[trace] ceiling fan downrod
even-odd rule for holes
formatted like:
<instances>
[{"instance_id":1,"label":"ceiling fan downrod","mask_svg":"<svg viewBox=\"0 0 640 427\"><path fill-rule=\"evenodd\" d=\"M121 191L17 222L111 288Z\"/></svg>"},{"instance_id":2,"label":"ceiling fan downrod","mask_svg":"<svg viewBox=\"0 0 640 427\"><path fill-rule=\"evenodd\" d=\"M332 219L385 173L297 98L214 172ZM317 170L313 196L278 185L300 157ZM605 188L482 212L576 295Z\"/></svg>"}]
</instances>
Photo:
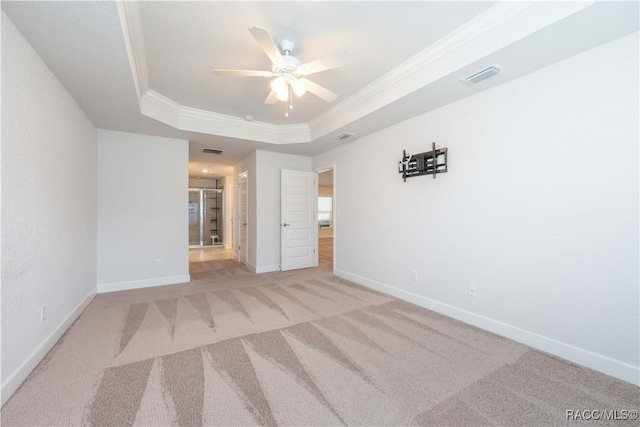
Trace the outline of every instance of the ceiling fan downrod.
<instances>
[{"instance_id":1,"label":"ceiling fan downrod","mask_svg":"<svg viewBox=\"0 0 640 427\"><path fill-rule=\"evenodd\" d=\"M281 49L285 56L289 56L290 54L293 50L295 46L294 42L290 40L282 40L280 44Z\"/></svg>"}]
</instances>

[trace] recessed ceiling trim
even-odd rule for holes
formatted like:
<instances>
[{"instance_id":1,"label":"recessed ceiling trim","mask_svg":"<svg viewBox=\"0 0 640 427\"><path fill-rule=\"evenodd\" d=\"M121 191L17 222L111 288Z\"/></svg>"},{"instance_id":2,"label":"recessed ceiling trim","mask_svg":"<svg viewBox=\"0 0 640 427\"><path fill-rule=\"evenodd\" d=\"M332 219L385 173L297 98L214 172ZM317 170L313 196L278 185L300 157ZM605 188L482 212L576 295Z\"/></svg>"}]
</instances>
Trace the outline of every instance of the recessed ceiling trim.
<instances>
[{"instance_id":1,"label":"recessed ceiling trim","mask_svg":"<svg viewBox=\"0 0 640 427\"><path fill-rule=\"evenodd\" d=\"M495 5L490 8L409 59L378 79L368 85L352 96L346 99L312 121L312 127L318 126L340 116L359 105L364 104L372 98L397 84L403 80L427 66L434 63L444 55L465 44L509 18L531 6L531 2L503 2Z\"/></svg>"},{"instance_id":2,"label":"recessed ceiling trim","mask_svg":"<svg viewBox=\"0 0 640 427\"><path fill-rule=\"evenodd\" d=\"M174 101L152 90L148 90L142 97L141 108L142 114L178 129L216 135L243 139L274 144L289 144L310 142L310 131L307 124L276 125L258 121L247 122L242 118L226 115L189 107L182 106Z\"/></svg>"},{"instance_id":3,"label":"recessed ceiling trim","mask_svg":"<svg viewBox=\"0 0 640 427\"><path fill-rule=\"evenodd\" d=\"M143 91L148 85L148 73L139 6L136 2L127 2L125 7L118 2L118 9L136 90L141 91L140 106L142 114L178 129L275 144L286 144L311 142L362 118L470 64L589 6L595 2L500 2L353 95L309 122L291 125L277 125L261 122L248 122L241 118L182 106L150 89Z\"/></svg>"},{"instance_id":4,"label":"recessed ceiling trim","mask_svg":"<svg viewBox=\"0 0 640 427\"><path fill-rule=\"evenodd\" d=\"M495 52L595 3L593 2L566 2L562 3L526 2L501 2L476 17L356 93L309 122L313 141L357 120L478 60Z\"/></svg>"},{"instance_id":5,"label":"recessed ceiling trim","mask_svg":"<svg viewBox=\"0 0 640 427\"><path fill-rule=\"evenodd\" d=\"M140 105L141 113L146 116L159 121L175 128L179 129L179 115L181 106L170 99L152 90L149 90L143 94Z\"/></svg>"},{"instance_id":6,"label":"recessed ceiling trim","mask_svg":"<svg viewBox=\"0 0 640 427\"><path fill-rule=\"evenodd\" d=\"M141 104L143 94L149 90L148 68L147 61L146 50L144 41L142 21L139 3L132 1L117 1L116 4L120 21L125 44L133 78L139 105Z\"/></svg>"}]
</instances>

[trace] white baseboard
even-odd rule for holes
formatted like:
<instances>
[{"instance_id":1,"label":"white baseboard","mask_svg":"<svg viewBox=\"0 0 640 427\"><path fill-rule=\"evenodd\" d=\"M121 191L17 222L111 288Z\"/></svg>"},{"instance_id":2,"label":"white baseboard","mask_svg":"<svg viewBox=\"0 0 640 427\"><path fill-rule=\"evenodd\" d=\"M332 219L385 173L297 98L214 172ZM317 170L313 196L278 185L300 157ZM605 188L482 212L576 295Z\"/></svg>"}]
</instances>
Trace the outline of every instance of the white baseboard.
<instances>
[{"instance_id":1,"label":"white baseboard","mask_svg":"<svg viewBox=\"0 0 640 427\"><path fill-rule=\"evenodd\" d=\"M280 271L280 265L278 265L256 266L248 262L247 262L246 266L255 274L272 272L279 271Z\"/></svg>"},{"instance_id":2,"label":"white baseboard","mask_svg":"<svg viewBox=\"0 0 640 427\"><path fill-rule=\"evenodd\" d=\"M496 320L480 315L401 289L342 270L335 269L333 274L348 280L393 296L445 315L543 351L636 385L640 386L640 367L636 366L566 343Z\"/></svg>"},{"instance_id":3,"label":"white baseboard","mask_svg":"<svg viewBox=\"0 0 640 427\"><path fill-rule=\"evenodd\" d=\"M105 283L98 284L98 293L103 293L151 287L169 285L190 282L190 274L184 275L170 276L155 278L121 282Z\"/></svg>"},{"instance_id":4,"label":"white baseboard","mask_svg":"<svg viewBox=\"0 0 640 427\"><path fill-rule=\"evenodd\" d=\"M280 271L280 265L269 265L265 266L261 266L255 267L255 273L266 273L271 272Z\"/></svg>"},{"instance_id":5,"label":"white baseboard","mask_svg":"<svg viewBox=\"0 0 640 427\"><path fill-rule=\"evenodd\" d=\"M5 404L33 370L53 347L76 319L80 316L85 309L97 294L97 289L93 289L82 301L73 312L70 313L57 328L52 331L52 332L14 372L8 376L6 381L2 384L0 389L1 401L0 406Z\"/></svg>"}]
</instances>

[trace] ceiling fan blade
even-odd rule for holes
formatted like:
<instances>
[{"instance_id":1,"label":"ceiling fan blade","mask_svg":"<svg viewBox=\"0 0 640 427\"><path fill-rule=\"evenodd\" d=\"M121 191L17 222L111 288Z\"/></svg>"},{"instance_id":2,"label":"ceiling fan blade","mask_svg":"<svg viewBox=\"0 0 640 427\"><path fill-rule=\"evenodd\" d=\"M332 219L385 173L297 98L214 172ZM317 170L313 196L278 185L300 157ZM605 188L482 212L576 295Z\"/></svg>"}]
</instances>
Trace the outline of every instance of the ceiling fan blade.
<instances>
[{"instance_id":1,"label":"ceiling fan blade","mask_svg":"<svg viewBox=\"0 0 640 427\"><path fill-rule=\"evenodd\" d=\"M277 102L277 94L276 92L272 90L267 97L264 102L266 104L273 104Z\"/></svg>"},{"instance_id":2,"label":"ceiling fan blade","mask_svg":"<svg viewBox=\"0 0 640 427\"><path fill-rule=\"evenodd\" d=\"M304 84L307 90L311 93L323 99L328 102L334 101L338 96L338 95L331 91L305 78L297 79Z\"/></svg>"},{"instance_id":3,"label":"ceiling fan blade","mask_svg":"<svg viewBox=\"0 0 640 427\"><path fill-rule=\"evenodd\" d=\"M262 77L273 77L274 75L271 71L248 70L242 70L220 69L215 69L214 72L216 75L225 76L239 76Z\"/></svg>"},{"instance_id":4,"label":"ceiling fan blade","mask_svg":"<svg viewBox=\"0 0 640 427\"><path fill-rule=\"evenodd\" d=\"M252 35L262 49L273 63L280 63L284 62L280 50L274 42L269 33L265 29L258 27L252 27L248 29Z\"/></svg>"},{"instance_id":5,"label":"ceiling fan blade","mask_svg":"<svg viewBox=\"0 0 640 427\"><path fill-rule=\"evenodd\" d=\"M316 60L303 64L297 67L297 71L302 75L307 75L339 67L350 64L352 62L352 58L348 54L344 53L338 54Z\"/></svg>"}]
</instances>

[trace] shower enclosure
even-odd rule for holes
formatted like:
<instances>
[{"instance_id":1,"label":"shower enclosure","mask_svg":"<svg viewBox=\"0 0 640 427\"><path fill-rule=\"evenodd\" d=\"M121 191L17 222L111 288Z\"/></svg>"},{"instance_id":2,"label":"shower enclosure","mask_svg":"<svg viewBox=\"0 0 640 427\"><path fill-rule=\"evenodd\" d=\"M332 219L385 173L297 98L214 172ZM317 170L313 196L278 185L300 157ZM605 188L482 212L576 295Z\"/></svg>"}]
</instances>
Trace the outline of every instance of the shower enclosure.
<instances>
[{"instance_id":1,"label":"shower enclosure","mask_svg":"<svg viewBox=\"0 0 640 427\"><path fill-rule=\"evenodd\" d=\"M223 245L223 190L219 189L189 189L189 247L196 247L219 246Z\"/></svg>"}]
</instances>

